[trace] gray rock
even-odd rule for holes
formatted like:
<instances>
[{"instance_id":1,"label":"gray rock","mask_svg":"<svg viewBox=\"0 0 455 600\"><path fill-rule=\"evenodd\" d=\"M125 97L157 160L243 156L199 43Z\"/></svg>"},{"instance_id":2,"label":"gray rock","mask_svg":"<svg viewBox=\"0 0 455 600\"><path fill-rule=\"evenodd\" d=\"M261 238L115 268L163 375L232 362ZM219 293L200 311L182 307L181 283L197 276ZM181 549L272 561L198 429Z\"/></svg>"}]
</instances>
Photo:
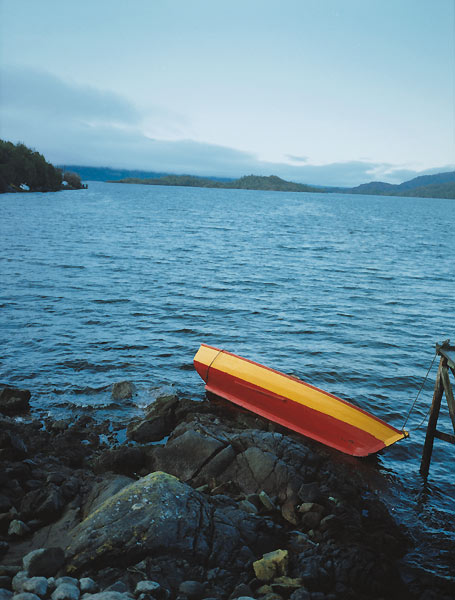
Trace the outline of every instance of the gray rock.
<instances>
[{"instance_id":1,"label":"gray rock","mask_svg":"<svg viewBox=\"0 0 455 600\"><path fill-rule=\"evenodd\" d=\"M80 587L80 590L82 594L86 593L93 594L97 592L99 588L98 584L92 579L88 577L85 577L80 579L79 583Z\"/></svg>"},{"instance_id":2,"label":"gray rock","mask_svg":"<svg viewBox=\"0 0 455 600\"><path fill-rule=\"evenodd\" d=\"M0 392L0 412L9 415L14 415L29 410L29 400L31 396L30 391L8 387L4 387Z\"/></svg>"},{"instance_id":3,"label":"gray rock","mask_svg":"<svg viewBox=\"0 0 455 600\"><path fill-rule=\"evenodd\" d=\"M63 584L70 584L79 587L79 579L68 576L63 576L56 579L55 580L55 587L58 587Z\"/></svg>"},{"instance_id":4,"label":"gray rock","mask_svg":"<svg viewBox=\"0 0 455 600\"><path fill-rule=\"evenodd\" d=\"M24 522L20 520L15 519L10 522L8 530L8 535L12 536L21 537L25 536L30 533L30 529Z\"/></svg>"},{"instance_id":5,"label":"gray rock","mask_svg":"<svg viewBox=\"0 0 455 600\"><path fill-rule=\"evenodd\" d=\"M132 398L136 391L134 384L128 381L123 381L121 382L113 383L111 396L115 400L120 400Z\"/></svg>"},{"instance_id":6,"label":"gray rock","mask_svg":"<svg viewBox=\"0 0 455 600\"><path fill-rule=\"evenodd\" d=\"M131 600L131 596L126 593L122 593L114 591L104 591L86 596L88 600Z\"/></svg>"},{"instance_id":7,"label":"gray rock","mask_svg":"<svg viewBox=\"0 0 455 600\"><path fill-rule=\"evenodd\" d=\"M12 582L12 590L17 593L19 593L23 591L23 587L24 583L29 577L27 571L20 571L13 577Z\"/></svg>"},{"instance_id":8,"label":"gray rock","mask_svg":"<svg viewBox=\"0 0 455 600\"><path fill-rule=\"evenodd\" d=\"M258 495L259 499L261 503L267 510L271 511L276 510L276 507L269 495L263 490L261 490Z\"/></svg>"},{"instance_id":9,"label":"gray rock","mask_svg":"<svg viewBox=\"0 0 455 600\"><path fill-rule=\"evenodd\" d=\"M243 500L239 502L239 508L244 511L251 514L257 514L258 510L255 505L251 502L247 500Z\"/></svg>"},{"instance_id":10,"label":"gray rock","mask_svg":"<svg viewBox=\"0 0 455 600\"><path fill-rule=\"evenodd\" d=\"M175 576L173 561L166 561L166 556L173 558L177 556L205 564L210 568L216 566L233 570L244 568L245 563L253 559L259 549L270 548L276 543L278 528L271 523L265 527L261 520L238 509L234 503L217 506L213 501L167 473L155 472L125 487L101 505L72 531L72 540L67 549L68 557L68 568L77 573L86 569L99 570L121 560L124 566L135 565L140 557L158 555L169 568L169 575Z\"/></svg>"},{"instance_id":11,"label":"gray rock","mask_svg":"<svg viewBox=\"0 0 455 600\"><path fill-rule=\"evenodd\" d=\"M188 580L182 582L179 587L179 591L190 599L194 599L196 600L202 598L204 593L204 585L197 581Z\"/></svg>"},{"instance_id":12,"label":"gray rock","mask_svg":"<svg viewBox=\"0 0 455 600\"><path fill-rule=\"evenodd\" d=\"M311 596L309 592L304 588L300 588L292 593L290 597L290 600L311 600Z\"/></svg>"},{"instance_id":13,"label":"gray rock","mask_svg":"<svg viewBox=\"0 0 455 600\"><path fill-rule=\"evenodd\" d=\"M39 596L43 597L46 595L48 588L48 583L47 578L43 577L32 577L32 578L25 580L23 586L23 592L30 592Z\"/></svg>"},{"instance_id":14,"label":"gray rock","mask_svg":"<svg viewBox=\"0 0 455 600\"><path fill-rule=\"evenodd\" d=\"M224 447L223 443L213 437L201 433L191 429L174 438L167 443L165 448L157 448L154 454L155 467L178 477L182 480L186 481L190 480L197 472L210 458Z\"/></svg>"},{"instance_id":15,"label":"gray rock","mask_svg":"<svg viewBox=\"0 0 455 600\"><path fill-rule=\"evenodd\" d=\"M82 513L84 518L94 511L106 501L126 486L131 484L135 479L121 475L107 475L100 483L96 483L92 488L84 504Z\"/></svg>"},{"instance_id":16,"label":"gray rock","mask_svg":"<svg viewBox=\"0 0 455 600\"><path fill-rule=\"evenodd\" d=\"M27 493L23 498L21 502L20 511L22 515L29 519L32 518L39 519L46 523L54 521L60 514L64 504L61 494L58 488L51 484L49 486L33 490Z\"/></svg>"},{"instance_id":17,"label":"gray rock","mask_svg":"<svg viewBox=\"0 0 455 600\"><path fill-rule=\"evenodd\" d=\"M13 592L9 590L2 588L0 588L0 600L11 600L11 599L13 596Z\"/></svg>"},{"instance_id":18,"label":"gray rock","mask_svg":"<svg viewBox=\"0 0 455 600\"><path fill-rule=\"evenodd\" d=\"M307 503L315 503L321 498L321 494L319 486L315 481L310 483L306 483L301 485L298 491L298 496L302 502Z\"/></svg>"},{"instance_id":19,"label":"gray rock","mask_svg":"<svg viewBox=\"0 0 455 600\"><path fill-rule=\"evenodd\" d=\"M80 595L80 591L78 587L71 583L62 583L56 587L55 591L52 593L51 598L53 600L79 600Z\"/></svg>"},{"instance_id":20,"label":"gray rock","mask_svg":"<svg viewBox=\"0 0 455 600\"><path fill-rule=\"evenodd\" d=\"M65 562L65 554L62 548L56 547L52 547L50 548L42 548L31 552L23 558L23 568L28 572L29 576L33 576L38 575L48 577L55 575Z\"/></svg>"},{"instance_id":21,"label":"gray rock","mask_svg":"<svg viewBox=\"0 0 455 600\"><path fill-rule=\"evenodd\" d=\"M14 600L40 600L40 597L33 593L27 592L21 592L13 596Z\"/></svg>"},{"instance_id":22,"label":"gray rock","mask_svg":"<svg viewBox=\"0 0 455 600\"><path fill-rule=\"evenodd\" d=\"M137 583L135 590L135 595L142 594L153 594L157 592L161 589L161 585L154 581L144 580Z\"/></svg>"}]
</instances>

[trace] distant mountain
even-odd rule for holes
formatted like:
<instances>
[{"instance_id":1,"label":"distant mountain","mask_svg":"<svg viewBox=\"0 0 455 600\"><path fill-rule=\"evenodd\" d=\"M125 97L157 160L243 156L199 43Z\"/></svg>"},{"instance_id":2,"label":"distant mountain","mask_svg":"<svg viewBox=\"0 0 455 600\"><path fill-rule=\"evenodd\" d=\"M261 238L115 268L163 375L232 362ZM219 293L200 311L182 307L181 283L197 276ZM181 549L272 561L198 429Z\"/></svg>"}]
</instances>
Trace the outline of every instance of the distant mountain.
<instances>
[{"instance_id":1,"label":"distant mountain","mask_svg":"<svg viewBox=\"0 0 455 600\"><path fill-rule=\"evenodd\" d=\"M343 193L364 194L395 196L426 197L443 198L448 198L455 199L455 171L420 176L396 185L390 184L383 182L372 182L360 185L356 187L344 190Z\"/></svg>"},{"instance_id":2,"label":"distant mountain","mask_svg":"<svg viewBox=\"0 0 455 600\"><path fill-rule=\"evenodd\" d=\"M107 167L95 167L75 165L64 165L63 169L77 172L83 181L105 181L127 183L138 183L150 185L158 185L260 190L331 193L346 193L370 195L399 196L448 198L455 198L455 171L419 176L397 185L378 181L366 183L352 188L348 188L307 185L284 180L274 175L266 176L248 175L235 180L230 178L214 177L200 177L189 175L177 175L159 172L139 170L118 169Z\"/></svg>"},{"instance_id":3,"label":"distant mountain","mask_svg":"<svg viewBox=\"0 0 455 600\"><path fill-rule=\"evenodd\" d=\"M161 185L211 188L238 189L278 191L307 192L324 192L322 188L317 188L284 180L276 176L260 176L252 175L244 176L236 180L223 180L212 178L206 178L196 177L189 175L168 175L158 178L146 178L144 179L129 177L116 182L119 183L130 183L150 185Z\"/></svg>"}]
</instances>

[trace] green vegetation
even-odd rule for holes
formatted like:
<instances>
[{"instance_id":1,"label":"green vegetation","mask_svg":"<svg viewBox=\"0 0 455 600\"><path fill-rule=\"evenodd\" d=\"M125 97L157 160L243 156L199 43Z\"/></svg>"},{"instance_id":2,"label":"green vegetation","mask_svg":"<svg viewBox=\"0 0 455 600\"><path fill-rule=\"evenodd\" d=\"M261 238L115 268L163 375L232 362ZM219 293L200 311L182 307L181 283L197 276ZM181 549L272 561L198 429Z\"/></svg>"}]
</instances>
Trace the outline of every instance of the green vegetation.
<instances>
[{"instance_id":1,"label":"green vegetation","mask_svg":"<svg viewBox=\"0 0 455 600\"><path fill-rule=\"evenodd\" d=\"M455 199L455 171L430 175L420 176L396 185L380 182L374 182L363 184L351 189L337 190L343 193L349 193L356 194L392 196L421 197L442 198Z\"/></svg>"},{"instance_id":2,"label":"green vegetation","mask_svg":"<svg viewBox=\"0 0 455 600\"><path fill-rule=\"evenodd\" d=\"M0 193L9 192L36 191L40 192L57 191L63 189L80 189L84 187L78 175L74 173L64 173L46 161L43 155L29 148L21 143L15 144L0 139Z\"/></svg>"},{"instance_id":3,"label":"green vegetation","mask_svg":"<svg viewBox=\"0 0 455 600\"><path fill-rule=\"evenodd\" d=\"M188 175L169 175L158 178L149 178L145 179L135 178L125 178L115 183L130 183L150 185L180 186L193 187L235 189L260 190L294 192L323 192L323 189L312 187L302 184L286 181L276 176L259 176L253 175L245 176L233 181L222 181L208 178L196 177Z\"/></svg>"}]
</instances>

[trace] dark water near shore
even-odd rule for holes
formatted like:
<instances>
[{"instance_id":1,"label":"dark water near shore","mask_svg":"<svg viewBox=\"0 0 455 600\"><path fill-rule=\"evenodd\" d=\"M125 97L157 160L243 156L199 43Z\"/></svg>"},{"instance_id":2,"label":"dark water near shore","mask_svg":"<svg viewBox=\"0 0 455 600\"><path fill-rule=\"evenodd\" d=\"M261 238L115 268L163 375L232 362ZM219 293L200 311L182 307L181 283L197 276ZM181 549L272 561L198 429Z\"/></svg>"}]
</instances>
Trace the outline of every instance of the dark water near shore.
<instances>
[{"instance_id":1,"label":"dark water near shore","mask_svg":"<svg viewBox=\"0 0 455 600\"><path fill-rule=\"evenodd\" d=\"M84 409L101 418L123 419L165 391L176 389L193 398L203 398L203 383L192 367L192 359L201 341L220 347L297 376L360 406L400 428L433 358L435 342L454 336L455 289L455 201L445 200L199 189L92 183L87 190L54 194L0 195L0 382L31 389L34 409L62 417ZM430 405L436 370L436 361L409 423L411 438L387 449L379 459L379 468L395 483L384 492L399 519L426 533L416 538L415 560L443 574L449 574L454 549L455 487L455 447L436 441L428 483L425 487L418 473L425 427L415 431ZM129 378L139 387L135 401L111 402L109 385ZM441 429L451 432L447 408L441 413Z\"/></svg>"}]
</instances>

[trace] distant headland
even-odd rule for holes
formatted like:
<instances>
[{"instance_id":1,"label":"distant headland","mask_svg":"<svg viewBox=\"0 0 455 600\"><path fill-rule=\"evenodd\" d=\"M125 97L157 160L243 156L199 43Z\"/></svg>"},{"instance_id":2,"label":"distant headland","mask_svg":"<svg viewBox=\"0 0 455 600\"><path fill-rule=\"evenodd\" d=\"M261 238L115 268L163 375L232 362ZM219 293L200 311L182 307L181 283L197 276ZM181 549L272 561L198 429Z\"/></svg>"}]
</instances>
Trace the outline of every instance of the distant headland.
<instances>
[{"instance_id":1,"label":"distant headland","mask_svg":"<svg viewBox=\"0 0 455 600\"><path fill-rule=\"evenodd\" d=\"M0 139L0 193L13 192L48 192L52 191L84 189L86 185L82 184L80 176L72 171L63 171L45 160L43 155L29 148L21 143L15 144Z\"/></svg>"},{"instance_id":2,"label":"distant headland","mask_svg":"<svg viewBox=\"0 0 455 600\"><path fill-rule=\"evenodd\" d=\"M274 175L268 176L249 175L233 180L223 180L185 175L165 175L149 178L128 177L116 180L108 180L117 183L212 188L300 192L337 193L372 195L441 198L455 199L455 171L432 175L420 176L397 185L380 182L372 182L351 188L312 186L284 180Z\"/></svg>"}]
</instances>

